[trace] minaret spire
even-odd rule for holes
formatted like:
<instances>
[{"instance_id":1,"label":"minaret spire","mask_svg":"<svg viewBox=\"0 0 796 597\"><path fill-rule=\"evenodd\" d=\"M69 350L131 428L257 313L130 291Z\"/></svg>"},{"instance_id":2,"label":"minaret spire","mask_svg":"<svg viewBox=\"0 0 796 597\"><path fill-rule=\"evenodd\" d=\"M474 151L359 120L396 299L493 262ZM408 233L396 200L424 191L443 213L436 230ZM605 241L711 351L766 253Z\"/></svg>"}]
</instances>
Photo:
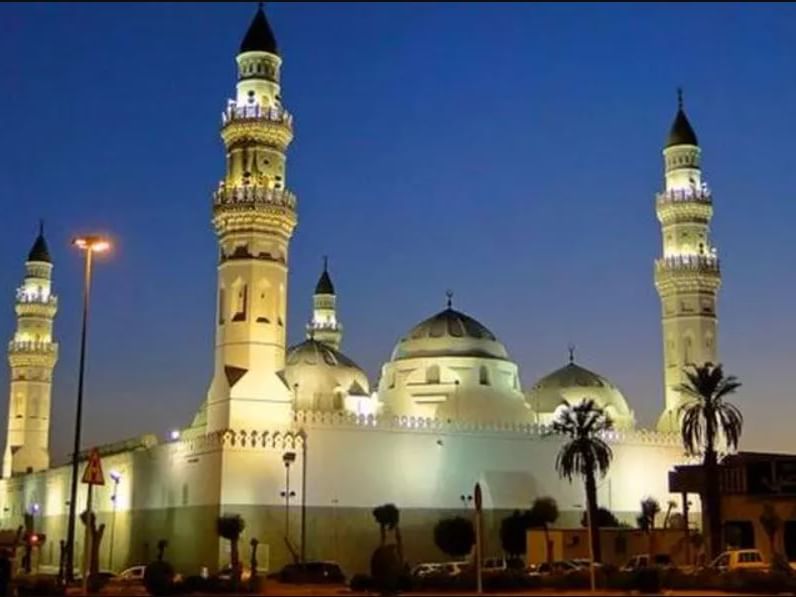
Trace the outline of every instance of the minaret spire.
<instances>
[{"instance_id":1,"label":"minaret spire","mask_svg":"<svg viewBox=\"0 0 796 597\"><path fill-rule=\"evenodd\" d=\"M576 346L572 343L568 344L569 362L570 364L574 364L575 358L574 358Z\"/></svg>"},{"instance_id":2,"label":"minaret spire","mask_svg":"<svg viewBox=\"0 0 796 597\"><path fill-rule=\"evenodd\" d=\"M49 443L52 373L58 357L58 345L53 340L53 322L57 311L58 301L51 288L52 263L43 234L43 220L40 219L38 235L25 263L26 272L22 285L18 288L16 301L17 327L8 349L10 372L9 408L6 447L3 463L3 476L45 470L49 467Z\"/></svg>"},{"instance_id":3,"label":"minaret spire","mask_svg":"<svg viewBox=\"0 0 796 597\"><path fill-rule=\"evenodd\" d=\"M217 316L214 373L205 408L207 433L229 429L267 428L290 423L293 397L279 375L285 366L289 243L297 221L296 196L287 190L286 152L293 138L292 117L283 106L280 79L281 60L274 35L262 9L259 5L237 54L238 76L235 98L228 101L222 116L221 136L226 148L226 170L213 199L213 221L219 245Z\"/></svg>"},{"instance_id":4,"label":"minaret spire","mask_svg":"<svg viewBox=\"0 0 796 597\"><path fill-rule=\"evenodd\" d=\"M452 309L452 302L454 294L454 292L450 289L446 291L446 303L447 309Z\"/></svg>"},{"instance_id":5,"label":"minaret spire","mask_svg":"<svg viewBox=\"0 0 796 597\"><path fill-rule=\"evenodd\" d=\"M328 257L323 255L323 269L315 288L315 292L313 296L313 315L307 326L307 338L316 340L330 346L336 350L340 349L342 338L343 326L338 320L336 312L336 298L335 289L328 268Z\"/></svg>"},{"instance_id":6,"label":"minaret spire","mask_svg":"<svg viewBox=\"0 0 796 597\"><path fill-rule=\"evenodd\" d=\"M679 389L686 380L683 370L687 365L717 362L717 335L718 331L717 300L721 279L717 253L710 240L710 223L713 213L712 194L702 179L700 148L696 135L684 111L682 90L678 89L678 109L663 153L665 165L665 189L656 196L656 213L662 229L663 247L662 256L655 263L655 286L661 299L665 406L657 427L664 431L677 431L679 427L679 408L684 398Z\"/></svg>"}]
</instances>

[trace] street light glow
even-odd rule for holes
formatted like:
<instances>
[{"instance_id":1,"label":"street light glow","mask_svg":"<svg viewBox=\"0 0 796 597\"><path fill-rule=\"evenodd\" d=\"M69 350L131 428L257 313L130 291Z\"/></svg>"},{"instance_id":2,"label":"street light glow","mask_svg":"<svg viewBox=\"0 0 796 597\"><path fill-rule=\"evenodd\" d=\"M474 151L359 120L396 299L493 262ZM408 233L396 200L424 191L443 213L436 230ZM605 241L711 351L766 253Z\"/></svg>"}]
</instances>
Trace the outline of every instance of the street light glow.
<instances>
[{"instance_id":1,"label":"street light glow","mask_svg":"<svg viewBox=\"0 0 796 597\"><path fill-rule=\"evenodd\" d=\"M115 470L111 470L109 474L111 478L115 483L119 483L121 479L121 473Z\"/></svg>"},{"instance_id":2,"label":"street light glow","mask_svg":"<svg viewBox=\"0 0 796 597\"><path fill-rule=\"evenodd\" d=\"M82 250L89 250L95 253L99 253L107 251L111 248L111 244L109 240L97 235L90 235L88 236L77 237L73 240L73 244Z\"/></svg>"}]
</instances>

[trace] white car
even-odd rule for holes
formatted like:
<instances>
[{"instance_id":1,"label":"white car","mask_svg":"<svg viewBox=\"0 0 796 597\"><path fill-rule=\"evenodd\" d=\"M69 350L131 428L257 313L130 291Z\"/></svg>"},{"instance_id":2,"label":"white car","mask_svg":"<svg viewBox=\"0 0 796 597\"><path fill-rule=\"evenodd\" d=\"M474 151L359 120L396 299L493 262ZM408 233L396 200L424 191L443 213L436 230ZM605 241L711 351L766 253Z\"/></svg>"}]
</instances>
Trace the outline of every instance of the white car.
<instances>
[{"instance_id":1,"label":"white car","mask_svg":"<svg viewBox=\"0 0 796 597\"><path fill-rule=\"evenodd\" d=\"M123 582L143 582L145 567L144 565L138 565L126 569L119 574L116 579Z\"/></svg>"},{"instance_id":2,"label":"white car","mask_svg":"<svg viewBox=\"0 0 796 597\"><path fill-rule=\"evenodd\" d=\"M631 557L622 570L628 572L644 568L652 567L661 568L668 568L673 566L671 558L668 554L657 554L653 556L649 554L639 554Z\"/></svg>"},{"instance_id":3,"label":"white car","mask_svg":"<svg viewBox=\"0 0 796 597\"><path fill-rule=\"evenodd\" d=\"M726 551L719 555L709 566L721 572L736 570L748 570L765 571L769 569L769 565L764 560L760 551L756 549L743 549Z\"/></svg>"},{"instance_id":4,"label":"white car","mask_svg":"<svg viewBox=\"0 0 796 597\"><path fill-rule=\"evenodd\" d=\"M411 574L414 577L424 577L428 575L440 571L440 564L434 563L422 563L417 565L412 569Z\"/></svg>"},{"instance_id":5,"label":"white car","mask_svg":"<svg viewBox=\"0 0 796 597\"><path fill-rule=\"evenodd\" d=\"M447 562L439 565L439 569L444 575L452 577L460 575L469 564L468 562Z\"/></svg>"}]
</instances>

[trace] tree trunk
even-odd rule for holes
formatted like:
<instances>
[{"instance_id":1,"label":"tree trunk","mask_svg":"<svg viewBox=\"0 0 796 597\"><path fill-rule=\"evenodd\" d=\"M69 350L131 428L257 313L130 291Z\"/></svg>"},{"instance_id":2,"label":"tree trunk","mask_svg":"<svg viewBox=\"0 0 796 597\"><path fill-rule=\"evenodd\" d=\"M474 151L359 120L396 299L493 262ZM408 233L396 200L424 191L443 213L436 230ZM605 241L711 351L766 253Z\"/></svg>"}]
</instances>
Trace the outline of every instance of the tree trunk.
<instances>
[{"instance_id":1,"label":"tree trunk","mask_svg":"<svg viewBox=\"0 0 796 597\"><path fill-rule=\"evenodd\" d=\"M380 546L383 548L386 542L386 531L385 526L386 525L380 524Z\"/></svg>"},{"instance_id":2,"label":"tree trunk","mask_svg":"<svg viewBox=\"0 0 796 597\"><path fill-rule=\"evenodd\" d=\"M601 562L601 549L597 516L598 509L596 484L594 474L594 467L587 464L587 472L585 476L585 484L588 515L588 521L590 529L592 551L594 562Z\"/></svg>"},{"instance_id":3,"label":"tree trunk","mask_svg":"<svg viewBox=\"0 0 796 597\"><path fill-rule=\"evenodd\" d=\"M403 565L404 559L403 555L403 551L402 538L399 526L397 524L394 530L396 545L397 552L400 563Z\"/></svg>"},{"instance_id":4,"label":"tree trunk","mask_svg":"<svg viewBox=\"0 0 796 597\"><path fill-rule=\"evenodd\" d=\"M707 523L706 536L708 540L708 553L711 560L717 557L722 552L722 529L721 502L719 483L719 473L717 461L717 456L708 439L708 446L705 452L704 464L705 480L703 508L707 513L703 513L703 520Z\"/></svg>"},{"instance_id":5,"label":"tree trunk","mask_svg":"<svg viewBox=\"0 0 796 597\"><path fill-rule=\"evenodd\" d=\"M545 558L548 564L552 565L552 555L550 547L549 530L546 522L543 526L545 538Z\"/></svg>"}]
</instances>

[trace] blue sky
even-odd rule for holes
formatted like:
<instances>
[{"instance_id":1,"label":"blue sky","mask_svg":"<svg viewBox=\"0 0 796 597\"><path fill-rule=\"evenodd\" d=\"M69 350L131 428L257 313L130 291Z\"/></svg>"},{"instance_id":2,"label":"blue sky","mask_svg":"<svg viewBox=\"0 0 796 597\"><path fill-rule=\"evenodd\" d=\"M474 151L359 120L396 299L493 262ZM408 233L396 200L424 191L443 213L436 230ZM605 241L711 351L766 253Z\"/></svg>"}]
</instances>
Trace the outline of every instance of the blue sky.
<instances>
[{"instance_id":1,"label":"blue sky","mask_svg":"<svg viewBox=\"0 0 796 597\"><path fill-rule=\"evenodd\" d=\"M519 364L524 386L566 362L566 346L574 342L579 363L609 377L622 388L642 422L651 423L662 405L659 306L652 281L653 261L661 249L653 199L662 182L661 148L675 111L675 87L685 87L686 107L703 147L705 178L715 192L714 240L723 261L724 286L719 303L721 361L745 383L737 402L747 417L744 448L795 450L791 426L796 410L789 372L794 352L792 223L796 215L793 140L796 129L796 8L783 4L657 4L653 5L306 3L269 3L267 10L283 54L283 99L295 116L297 133L288 161L287 185L299 195L299 223L291 248L289 330L291 342L301 340L323 254L329 255L345 330L343 349L369 372L373 383L397 339L417 322L444 306L446 288L455 290L454 305L492 328ZM68 244L73 233L97 229L114 235L118 249L97 268L90 340L85 432L86 445L186 424L204 398L211 372L216 246L210 223L210 195L223 171L223 150L218 134L221 111L235 86L235 51L256 7L251 3L45 4L0 5L0 121L0 179L4 228L0 242L1 338L10 338L14 328L13 298L39 217L45 217L61 305L55 330L62 349L53 395L53 453L63 459L72 429L77 365L81 261Z\"/></svg>"}]
</instances>

